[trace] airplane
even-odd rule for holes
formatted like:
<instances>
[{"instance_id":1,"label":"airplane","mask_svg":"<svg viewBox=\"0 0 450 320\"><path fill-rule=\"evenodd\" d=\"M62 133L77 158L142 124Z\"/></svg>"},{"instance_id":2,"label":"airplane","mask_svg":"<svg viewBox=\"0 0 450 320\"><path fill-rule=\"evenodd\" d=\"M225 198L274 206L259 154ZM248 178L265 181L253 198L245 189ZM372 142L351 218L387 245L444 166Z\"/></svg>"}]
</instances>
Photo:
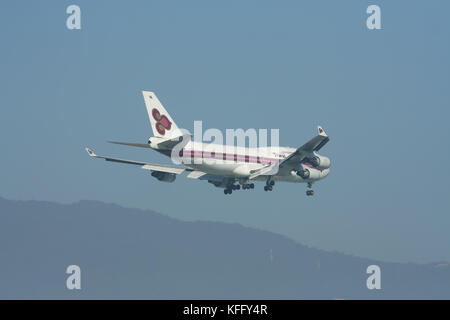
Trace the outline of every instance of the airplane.
<instances>
[{"instance_id":1,"label":"airplane","mask_svg":"<svg viewBox=\"0 0 450 320\"><path fill-rule=\"evenodd\" d=\"M136 143L112 141L108 143L145 148L149 148L172 158L176 154L180 160L177 165L158 164L96 155L91 149L86 148L87 153L92 157L114 162L137 165L147 170L151 171L151 175L161 182L175 182L176 176L189 171L187 177L192 179L205 180L216 187L224 189L224 194L232 194L232 190L249 189L254 189L254 181L265 181L264 191L272 191L276 182L307 183L306 196L313 196L312 184L328 176L331 163L330 159L317 153L330 139L321 126L318 126L318 135L313 138L298 148L282 147L277 147L275 153L272 147L254 147L256 148L223 145L193 141L191 135L182 132L153 92L142 91L144 99L154 136L150 137L147 143Z\"/></svg>"}]
</instances>

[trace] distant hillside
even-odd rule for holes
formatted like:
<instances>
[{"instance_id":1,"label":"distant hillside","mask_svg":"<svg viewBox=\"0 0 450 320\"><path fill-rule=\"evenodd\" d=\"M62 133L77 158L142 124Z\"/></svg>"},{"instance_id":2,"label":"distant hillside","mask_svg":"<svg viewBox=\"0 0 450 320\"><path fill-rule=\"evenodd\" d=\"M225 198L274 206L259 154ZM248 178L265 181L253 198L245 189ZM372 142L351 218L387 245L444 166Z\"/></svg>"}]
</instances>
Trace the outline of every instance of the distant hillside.
<instances>
[{"instance_id":1,"label":"distant hillside","mask_svg":"<svg viewBox=\"0 0 450 320\"><path fill-rule=\"evenodd\" d=\"M323 251L304 246L280 235L232 224L213 222L182 222L154 212L127 208L94 201L83 201L69 205L32 201L11 201L0 198L0 298L166 298L248 298L285 298L289 299L318 298L332 299L337 298L450 298L450 266L445 263L434 265L403 264L378 262L342 254ZM82 274L82 290L66 290L66 267L72 264L80 265ZM381 290L367 290L366 285L366 267L374 263L381 267Z\"/></svg>"}]
</instances>

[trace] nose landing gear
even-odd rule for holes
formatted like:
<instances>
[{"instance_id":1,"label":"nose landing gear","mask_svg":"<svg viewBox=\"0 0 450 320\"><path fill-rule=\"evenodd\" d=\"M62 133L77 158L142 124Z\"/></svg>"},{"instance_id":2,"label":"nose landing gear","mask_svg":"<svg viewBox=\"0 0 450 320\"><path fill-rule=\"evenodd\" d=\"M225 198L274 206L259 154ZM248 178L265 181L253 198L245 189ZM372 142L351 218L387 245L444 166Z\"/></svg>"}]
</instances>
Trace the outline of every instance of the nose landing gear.
<instances>
[{"instance_id":1,"label":"nose landing gear","mask_svg":"<svg viewBox=\"0 0 450 320\"><path fill-rule=\"evenodd\" d=\"M264 187L264 191L272 191L273 189L273 185L274 187L275 182L269 177L266 182L266 185Z\"/></svg>"},{"instance_id":2,"label":"nose landing gear","mask_svg":"<svg viewBox=\"0 0 450 320\"><path fill-rule=\"evenodd\" d=\"M312 190L307 190L306 193L307 196L312 196L314 195L314 191L310 188L312 188L312 184L313 183L309 182L308 181L307 188Z\"/></svg>"}]
</instances>

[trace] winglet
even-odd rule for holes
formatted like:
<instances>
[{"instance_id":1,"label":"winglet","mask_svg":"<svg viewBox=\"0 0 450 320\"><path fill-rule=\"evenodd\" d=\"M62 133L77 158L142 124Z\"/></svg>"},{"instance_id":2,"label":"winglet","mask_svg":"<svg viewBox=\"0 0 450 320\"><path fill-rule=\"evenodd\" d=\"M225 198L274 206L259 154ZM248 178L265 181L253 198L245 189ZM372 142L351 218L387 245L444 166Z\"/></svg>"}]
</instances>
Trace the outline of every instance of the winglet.
<instances>
[{"instance_id":1,"label":"winglet","mask_svg":"<svg viewBox=\"0 0 450 320\"><path fill-rule=\"evenodd\" d=\"M89 156L94 157L96 157L96 154L90 149L86 147L85 149L86 151L89 155Z\"/></svg>"},{"instance_id":2,"label":"winglet","mask_svg":"<svg viewBox=\"0 0 450 320\"><path fill-rule=\"evenodd\" d=\"M327 135L321 126L316 127L318 128L318 132L320 136L328 137L327 136Z\"/></svg>"}]
</instances>

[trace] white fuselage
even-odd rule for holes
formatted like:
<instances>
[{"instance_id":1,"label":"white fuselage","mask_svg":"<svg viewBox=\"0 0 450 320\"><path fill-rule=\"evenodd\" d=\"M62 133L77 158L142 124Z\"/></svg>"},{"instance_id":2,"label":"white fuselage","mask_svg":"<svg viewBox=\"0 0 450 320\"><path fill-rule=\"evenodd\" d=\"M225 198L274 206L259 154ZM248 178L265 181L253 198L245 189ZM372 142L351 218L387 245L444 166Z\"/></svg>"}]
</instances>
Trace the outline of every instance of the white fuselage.
<instances>
[{"instance_id":1,"label":"white fuselage","mask_svg":"<svg viewBox=\"0 0 450 320\"><path fill-rule=\"evenodd\" d=\"M154 149L164 154L173 158L178 153L178 161L192 169L212 174L228 177L234 177L245 180L250 175L252 170L257 170L284 159L297 150L295 148L285 147L266 147L252 148L205 143L190 141L183 147L182 152L172 152L172 150L161 150L155 147ZM307 162L303 162L299 167L304 166L315 173L314 178L304 179L298 175L295 170L287 171L280 170L270 178L276 181L297 182L311 182L325 178L329 174L330 168L322 169L316 168L311 164ZM266 176L259 176L254 180L267 180Z\"/></svg>"}]
</instances>

